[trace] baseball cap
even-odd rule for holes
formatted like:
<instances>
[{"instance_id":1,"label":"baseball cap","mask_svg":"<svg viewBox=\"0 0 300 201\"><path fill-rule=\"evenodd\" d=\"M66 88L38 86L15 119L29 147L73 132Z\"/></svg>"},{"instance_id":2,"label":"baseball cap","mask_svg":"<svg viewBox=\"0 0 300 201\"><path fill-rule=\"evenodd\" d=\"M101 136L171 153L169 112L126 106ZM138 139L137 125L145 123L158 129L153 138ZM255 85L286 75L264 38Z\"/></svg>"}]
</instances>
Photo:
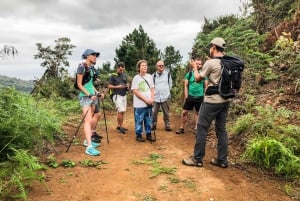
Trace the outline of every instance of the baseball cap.
<instances>
[{"instance_id":1,"label":"baseball cap","mask_svg":"<svg viewBox=\"0 0 300 201\"><path fill-rule=\"evenodd\" d=\"M82 57L84 59L88 56L93 54L97 54L96 55L97 58L100 54L100 53L95 51L91 49L87 49L83 52Z\"/></svg>"},{"instance_id":2,"label":"baseball cap","mask_svg":"<svg viewBox=\"0 0 300 201\"><path fill-rule=\"evenodd\" d=\"M225 48L226 43L225 42L223 38L217 37L215 38L211 41L209 45L211 45L212 44L217 46L221 48Z\"/></svg>"}]
</instances>

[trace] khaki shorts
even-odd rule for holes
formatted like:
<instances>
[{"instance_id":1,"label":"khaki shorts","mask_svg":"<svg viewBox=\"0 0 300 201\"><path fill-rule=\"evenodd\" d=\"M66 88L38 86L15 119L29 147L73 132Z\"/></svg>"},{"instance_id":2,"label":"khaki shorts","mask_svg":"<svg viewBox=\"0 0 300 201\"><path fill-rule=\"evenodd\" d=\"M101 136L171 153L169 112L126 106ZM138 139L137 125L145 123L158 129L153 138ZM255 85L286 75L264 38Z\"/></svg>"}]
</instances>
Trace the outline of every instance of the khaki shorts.
<instances>
[{"instance_id":1,"label":"khaki shorts","mask_svg":"<svg viewBox=\"0 0 300 201\"><path fill-rule=\"evenodd\" d=\"M115 94L112 99L118 112L124 112L126 111L127 103L127 95L123 96L116 94Z\"/></svg>"}]
</instances>

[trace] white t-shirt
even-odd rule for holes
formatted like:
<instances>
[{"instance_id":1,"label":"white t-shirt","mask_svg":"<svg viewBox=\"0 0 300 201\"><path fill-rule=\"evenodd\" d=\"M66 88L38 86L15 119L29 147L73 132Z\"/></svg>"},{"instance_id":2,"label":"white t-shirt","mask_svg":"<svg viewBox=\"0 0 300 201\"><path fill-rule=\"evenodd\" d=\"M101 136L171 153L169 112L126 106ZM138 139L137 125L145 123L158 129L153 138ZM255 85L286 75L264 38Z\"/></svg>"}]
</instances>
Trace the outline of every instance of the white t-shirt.
<instances>
[{"instance_id":1,"label":"white t-shirt","mask_svg":"<svg viewBox=\"0 0 300 201\"><path fill-rule=\"evenodd\" d=\"M131 88L131 90L137 89L142 95L148 98L151 98L151 88L154 88L153 79L151 75L147 73L143 77L139 74L135 75L132 81ZM139 98L134 94L133 97L133 107L138 108L147 107L147 105L144 101ZM148 81L148 85L147 83Z\"/></svg>"}]
</instances>

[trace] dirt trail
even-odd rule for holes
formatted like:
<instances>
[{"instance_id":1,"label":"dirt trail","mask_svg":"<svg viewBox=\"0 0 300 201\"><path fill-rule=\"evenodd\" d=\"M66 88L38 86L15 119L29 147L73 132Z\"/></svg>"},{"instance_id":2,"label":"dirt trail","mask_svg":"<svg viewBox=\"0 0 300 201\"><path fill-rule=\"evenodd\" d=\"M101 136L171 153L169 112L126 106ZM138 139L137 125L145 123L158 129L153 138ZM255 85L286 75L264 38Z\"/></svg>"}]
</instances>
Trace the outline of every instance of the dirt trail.
<instances>
[{"instance_id":1,"label":"dirt trail","mask_svg":"<svg viewBox=\"0 0 300 201\"><path fill-rule=\"evenodd\" d=\"M215 137L213 134L209 135L207 146L206 150L207 154L204 160L204 167L200 168L194 167L188 167L181 164L182 159L189 156L193 153L193 148L195 140L195 135L187 127L185 135L176 135L175 130L180 124L180 116L171 115L171 120L172 132L167 132L163 129L162 116L160 112L158 127L156 133L157 141L151 144L150 142L141 143L135 142L133 112L129 107L126 116L125 125L129 130L128 134L123 135L117 132L116 127L115 113L106 112L110 144L107 145L103 119L100 122L99 132L105 137L102 141L100 149L102 153L100 157L92 157L84 154L84 146L72 146L67 154L65 153L66 147L62 146L55 148L58 152L55 156L59 163L63 159L70 159L76 162L77 166L73 168L66 168L60 167L56 169L50 168L45 172L47 179L46 183L48 190L43 184L35 182L29 193L29 201L80 201L84 200L99 201L149 201L153 200L166 201L265 201L269 200L276 201L288 201L292 200L280 190L280 182L272 179L265 177L253 168L236 168L240 167L233 158L234 150L231 146L229 159L231 162L229 168L225 169L213 166L209 164L210 159L215 156ZM168 167L175 167L176 171L174 175L166 174L161 174L151 179L151 165L144 164L140 165L134 164L134 161L149 158L149 154L153 153L161 155L165 158L160 159L161 166ZM102 164L100 170L93 167L83 167L78 163L86 158L94 161L101 160L109 164ZM75 129L70 127L65 129L71 137ZM79 136L82 142L83 136L82 129L79 134Z\"/></svg>"}]
</instances>

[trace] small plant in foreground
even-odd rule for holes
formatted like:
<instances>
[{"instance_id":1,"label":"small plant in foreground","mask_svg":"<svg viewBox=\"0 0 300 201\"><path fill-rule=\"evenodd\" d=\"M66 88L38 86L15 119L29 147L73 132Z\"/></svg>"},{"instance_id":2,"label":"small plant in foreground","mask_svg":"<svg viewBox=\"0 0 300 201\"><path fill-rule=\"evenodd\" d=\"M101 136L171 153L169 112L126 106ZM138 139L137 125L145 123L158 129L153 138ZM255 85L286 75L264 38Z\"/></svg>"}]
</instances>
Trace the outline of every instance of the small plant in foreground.
<instances>
[{"instance_id":1,"label":"small plant in foreground","mask_svg":"<svg viewBox=\"0 0 300 201\"><path fill-rule=\"evenodd\" d=\"M74 161L65 159L61 161L63 162L60 164L64 167L75 167L76 165L76 163Z\"/></svg>"},{"instance_id":2,"label":"small plant in foreground","mask_svg":"<svg viewBox=\"0 0 300 201\"><path fill-rule=\"evenodd\" d=\"M59 165L56 160L53 154L49 155L47 158L47 163L46 161L47 166L54 168L60 167L59 166Z\"/></svg>"}]
</instances>

